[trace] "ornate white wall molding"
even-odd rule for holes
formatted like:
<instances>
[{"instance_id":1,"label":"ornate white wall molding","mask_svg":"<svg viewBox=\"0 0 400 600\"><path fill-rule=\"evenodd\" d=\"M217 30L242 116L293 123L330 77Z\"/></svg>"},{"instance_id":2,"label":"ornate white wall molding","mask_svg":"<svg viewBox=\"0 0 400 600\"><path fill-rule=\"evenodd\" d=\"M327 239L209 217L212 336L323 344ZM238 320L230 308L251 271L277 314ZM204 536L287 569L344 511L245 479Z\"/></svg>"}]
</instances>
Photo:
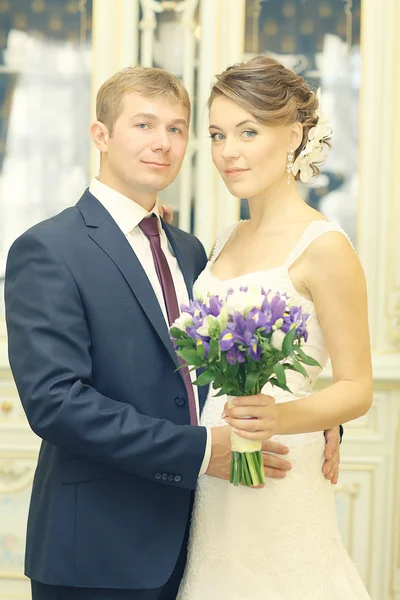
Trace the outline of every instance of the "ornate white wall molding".
<instances>
[{"instance_id":1,"label":"ornate white wall molding","mask_svg":"<svg viewBox=\"0 0 400 600\"><path fill-rule=\"evenodd\" d=\"M36 459L23 459L8 457L0 457L0 496L3 495L14 494L31 487L36 466Z\"/></svg>"},{"instance_id":2,"label":"ornate white wall molding","mask_svg":"<svg viewBox=\"0 0 400 600\"><path fill-rule=\"evenodd\" d=\"M392 521L391 525L392 537L390 542L391 550L390 577L391 587L391 600L400 600L400 478L397 476L394 486L394 501ZM395 468L394 472L398 475L400 471L400 409L398 413L396 432L395 453ZM399 9L399 19L400 17L400 7Z\"/></svg>"}]
</instances>

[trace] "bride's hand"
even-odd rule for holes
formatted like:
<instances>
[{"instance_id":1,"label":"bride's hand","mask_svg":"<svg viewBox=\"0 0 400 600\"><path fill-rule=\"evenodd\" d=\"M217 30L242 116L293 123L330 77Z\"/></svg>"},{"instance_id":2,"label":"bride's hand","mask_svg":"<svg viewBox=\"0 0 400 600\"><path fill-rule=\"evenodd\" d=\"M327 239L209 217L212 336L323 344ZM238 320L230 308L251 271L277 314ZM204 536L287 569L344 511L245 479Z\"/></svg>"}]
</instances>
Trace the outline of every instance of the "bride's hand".
<instances>
[{"instance_id":1,"label":"bride's hand","mask_svg":"<svg viewBox=\"0 0 400 600\"><path fill-rule=\"evenodd\" d=\"M227 421L238 435L249 440L267 440L273 436L277 431L278 412L276 406L275 399L271 396L260 394L250 396L244 396L236 398L233 402L234 407L230 409L227 403L225 406L224 413Z\"/></svg>"},{"instance_id":2,"label":"bride's hand","mask_svg":"<svg viewBox=\"0 0 400 600\"><path fill-rule=\"evenodd\" d=\"M160 199L158 197L157 199L157 206L160 217L164 219L164 221L168 224L172 224L173 220L174 212L173 207L169 205L163 205Z\"/></svg>"}]
</instances>

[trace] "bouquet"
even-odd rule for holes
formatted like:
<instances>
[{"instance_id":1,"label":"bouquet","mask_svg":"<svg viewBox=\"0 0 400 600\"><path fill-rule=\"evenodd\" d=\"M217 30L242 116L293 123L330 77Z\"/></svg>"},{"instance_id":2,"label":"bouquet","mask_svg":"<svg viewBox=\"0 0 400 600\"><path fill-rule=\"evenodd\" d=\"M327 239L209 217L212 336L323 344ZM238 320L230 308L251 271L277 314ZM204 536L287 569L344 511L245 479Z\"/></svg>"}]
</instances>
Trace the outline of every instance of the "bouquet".
<instances>
[{"instance_id":1,"label":"bouquet","mask_svg":"<svg viewBox=\"0 0 400 600\"><path fill-rule=\"evenodd\" d=\"M226 394L230 403L234 397L259 394L267 382L289 392L285 372L290 369L308 377L304 365L319 366L318 362L303 352L301 344L307 341L307 320L309 315L299 306L291 304L289 296L276 292L241 287L237 290L230 289L225 297L210 295L191 300L188 306L182 304L180 316L171 327L170 334L177 353L189 368L204 370L194 383L199 386L212 383L214 389L218 390L217 396ZM232 431L231 437L232 451L230 482L235 485L257 486L264 482L264 472L260 441L246 440Z\"/></svg>"}]
</instances>

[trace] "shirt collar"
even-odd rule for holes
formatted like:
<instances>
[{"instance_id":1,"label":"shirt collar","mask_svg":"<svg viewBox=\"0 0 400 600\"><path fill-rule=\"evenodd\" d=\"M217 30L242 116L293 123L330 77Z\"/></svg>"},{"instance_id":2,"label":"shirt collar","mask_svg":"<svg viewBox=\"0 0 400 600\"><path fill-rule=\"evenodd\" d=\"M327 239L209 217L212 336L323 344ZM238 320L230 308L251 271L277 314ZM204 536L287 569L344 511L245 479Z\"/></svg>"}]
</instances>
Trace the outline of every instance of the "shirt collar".
<instances>
[{"instance_id":1,"label":"shirt collar","mask_svg":"<svg viewBox=\"0 0 400 600\"><path fill-rule=\"evenodd\" d=\"M129 234L134 228L138 226L142 219L148 217L153 213L157 216L160 232L162 229L157 201L152 210L149 212L137 203L124 195L101 182L97 178L93 178L90 184L89 190L104 207L125 235Z\"/></svg>"}]
</instances>

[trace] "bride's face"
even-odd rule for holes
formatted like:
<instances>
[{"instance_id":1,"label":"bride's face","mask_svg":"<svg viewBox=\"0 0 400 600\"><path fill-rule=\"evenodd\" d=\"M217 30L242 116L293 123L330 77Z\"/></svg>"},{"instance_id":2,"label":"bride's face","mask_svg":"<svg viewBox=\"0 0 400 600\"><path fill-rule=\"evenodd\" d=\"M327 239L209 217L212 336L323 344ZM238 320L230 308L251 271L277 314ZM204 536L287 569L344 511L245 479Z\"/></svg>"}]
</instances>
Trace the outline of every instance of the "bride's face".
<instances>
[{"instance_id":1,"label":"bride's face","mask_svg":"<svg viewBox=\"0 0 400 600\"><path fill-rule=\"evenodd\" d=\"M243 198L251 198L256 196L281 181L285 181L287 174L287 155L290 148L291 134L291 126L279 126L271 127L260 124L253 115L223 95L219 95L213 100L210 110L210 123L209 130L212 142L212 159L230 192L236 197Z\"/></svg>"}]
</instances>

